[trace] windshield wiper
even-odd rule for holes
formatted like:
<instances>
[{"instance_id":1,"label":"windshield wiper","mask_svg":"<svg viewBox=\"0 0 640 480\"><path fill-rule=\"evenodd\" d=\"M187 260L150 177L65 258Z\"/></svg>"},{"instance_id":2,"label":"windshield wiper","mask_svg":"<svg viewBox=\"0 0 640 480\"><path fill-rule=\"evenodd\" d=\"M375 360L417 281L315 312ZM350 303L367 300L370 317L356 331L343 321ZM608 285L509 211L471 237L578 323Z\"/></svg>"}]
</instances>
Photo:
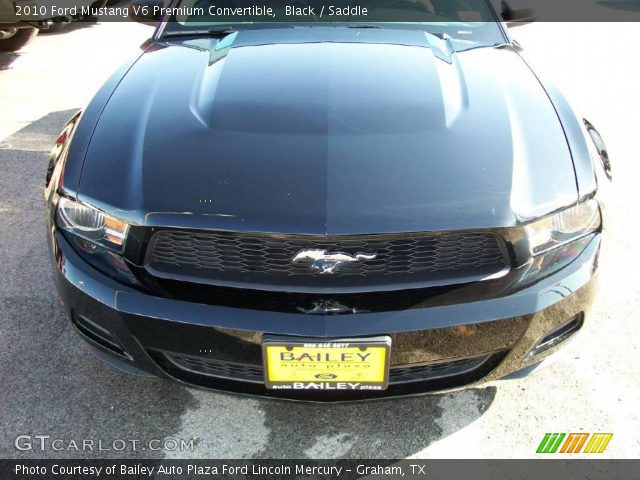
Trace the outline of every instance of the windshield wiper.
<instances>
[{"instance_id":1,"label":"windshield wiper","mask_svg":"<svg viewBox=\"0 0 640 480\"><path fill-rule=\"evenodd\" d=\"M163 37L193 36L205 36L215 38L223 38L226 36L239 31L239 30L232 27L221 28L204 30L188 30L172 31L163 33Z\"/></svg>"},{"instance_id":2,"label":"windshield wiper","mask_svg":"<svg viewBox=\"0 0 640 480\"><path fill-rule=\"evenodd\" d=\"M495 48L509 46L509 44L504 42L500 42L492 44L480 44L476 43L472 44L470 42L467 44L462 44L462 40L458 41L459 44L456 49L457 52L463 52L476 49L483 48Z\"/></svg>"}]
</instances>

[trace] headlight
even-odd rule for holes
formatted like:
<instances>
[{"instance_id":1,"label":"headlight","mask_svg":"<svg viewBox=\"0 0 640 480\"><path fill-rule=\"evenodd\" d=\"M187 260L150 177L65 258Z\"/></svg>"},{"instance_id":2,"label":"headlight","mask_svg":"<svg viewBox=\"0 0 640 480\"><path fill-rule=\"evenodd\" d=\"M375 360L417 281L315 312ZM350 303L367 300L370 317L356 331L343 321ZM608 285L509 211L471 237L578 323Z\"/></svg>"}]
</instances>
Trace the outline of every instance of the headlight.
<instances>
[{"instance_id":1,"label":"headlight","mask_svg":"<svg viewBox=\"0 0 640 480\"><path fill-rule=\"evenodd\" d=\"M109 215L98 210L91 206L63 197L61 197L58 203L56 215L57 225L61 228L71 233L93 242L117 251L122 251L125 243L129 225Z\"/></svg>"},{"instance_id":2,"label":"headlight","mask_svg":"<svg viewBox=\"0 0 640 480\"><path fill-rule=\"evenodd\" d=\"M577 239L600 228L601 222L600 211L597 201L592 199L569 208L565 210L532 223L526 226L531 252L533 256Z\"/></svg>"}]
</instances>

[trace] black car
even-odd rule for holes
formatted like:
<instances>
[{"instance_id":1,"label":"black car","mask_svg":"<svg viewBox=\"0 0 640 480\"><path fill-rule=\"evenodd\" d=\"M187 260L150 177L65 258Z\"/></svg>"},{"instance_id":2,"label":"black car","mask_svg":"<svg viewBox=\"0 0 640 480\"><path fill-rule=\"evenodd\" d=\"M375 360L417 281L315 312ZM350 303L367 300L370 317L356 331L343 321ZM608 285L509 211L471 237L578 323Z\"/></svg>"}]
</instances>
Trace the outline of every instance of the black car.
<instances>
[{"instance_id":1,"label":"black car","mask_svg":"<svg viewBox=\"0 0 640 480\"><path fill-rule=\"evenodd\" d=\"M576 116L555 86L535 75L492 6L484 0L437 1L423 2L414 22L318 21L231 23L197 12L174 10L166 13L140 55L111 76L86 109L72 118L54 146L47 176L48 233L59 294L73 325L97 356L127 372L173 379L189 385L261 396L310 400L353 400L442 391L531 370L584 325L594 293L602 231L602 193L611 176L607 153L594 127ZM213 2L171 2L174 8ZM151 7L141 21L159 20ZM391 0L388 10L405 8Z\"/></svg>"}]
</instances>

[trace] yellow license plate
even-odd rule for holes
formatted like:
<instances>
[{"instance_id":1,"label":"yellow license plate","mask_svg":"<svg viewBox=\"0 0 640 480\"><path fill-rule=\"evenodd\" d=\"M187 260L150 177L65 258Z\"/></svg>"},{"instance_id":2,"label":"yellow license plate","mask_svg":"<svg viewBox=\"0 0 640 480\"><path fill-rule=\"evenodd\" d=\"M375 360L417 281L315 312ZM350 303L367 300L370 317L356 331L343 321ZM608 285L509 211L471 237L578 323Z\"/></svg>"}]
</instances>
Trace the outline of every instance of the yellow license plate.
<instances>
[{"instance_id":1,"label":"yellow license plate","mask_svg":"<svg viewBox=\"0 0 640 480\"><path fill-rule=\"evenodd\" d=\"M265 369L265 385L271 389L306 390L382 390L387 389L391 340L389 336L363 339L348 339L330 340L287 338L266 336L263 340L263 357Z\"/></svg>"}]
</instances>

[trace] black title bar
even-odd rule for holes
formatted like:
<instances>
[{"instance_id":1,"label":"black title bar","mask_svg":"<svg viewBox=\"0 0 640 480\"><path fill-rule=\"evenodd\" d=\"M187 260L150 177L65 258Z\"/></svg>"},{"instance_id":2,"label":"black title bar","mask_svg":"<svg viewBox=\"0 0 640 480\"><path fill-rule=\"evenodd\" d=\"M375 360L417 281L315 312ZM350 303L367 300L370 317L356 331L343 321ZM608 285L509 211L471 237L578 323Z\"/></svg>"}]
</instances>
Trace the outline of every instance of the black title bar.
<instances>
[{"instance_id":1,"label":"black title bar","mask_svg":"<svg viewBox=\"0 0 640 480\"><path fill-rule=\"evenodd\" d=\"M636 474L640 469L640 460L610 460L568 459L564 456L555 460L384 460L227 460L89 460L85 459L69 460L0 459L0 479L5 480L23 479L58 480L121 479L125 480L154 479L193 480L216 479L254 480L283 479L345 480L364 478L370 479L477 480L527 479L536 480L567 480L588 478L592 480L624 480L637 478Z\"/></svg>"}]
</instances>

